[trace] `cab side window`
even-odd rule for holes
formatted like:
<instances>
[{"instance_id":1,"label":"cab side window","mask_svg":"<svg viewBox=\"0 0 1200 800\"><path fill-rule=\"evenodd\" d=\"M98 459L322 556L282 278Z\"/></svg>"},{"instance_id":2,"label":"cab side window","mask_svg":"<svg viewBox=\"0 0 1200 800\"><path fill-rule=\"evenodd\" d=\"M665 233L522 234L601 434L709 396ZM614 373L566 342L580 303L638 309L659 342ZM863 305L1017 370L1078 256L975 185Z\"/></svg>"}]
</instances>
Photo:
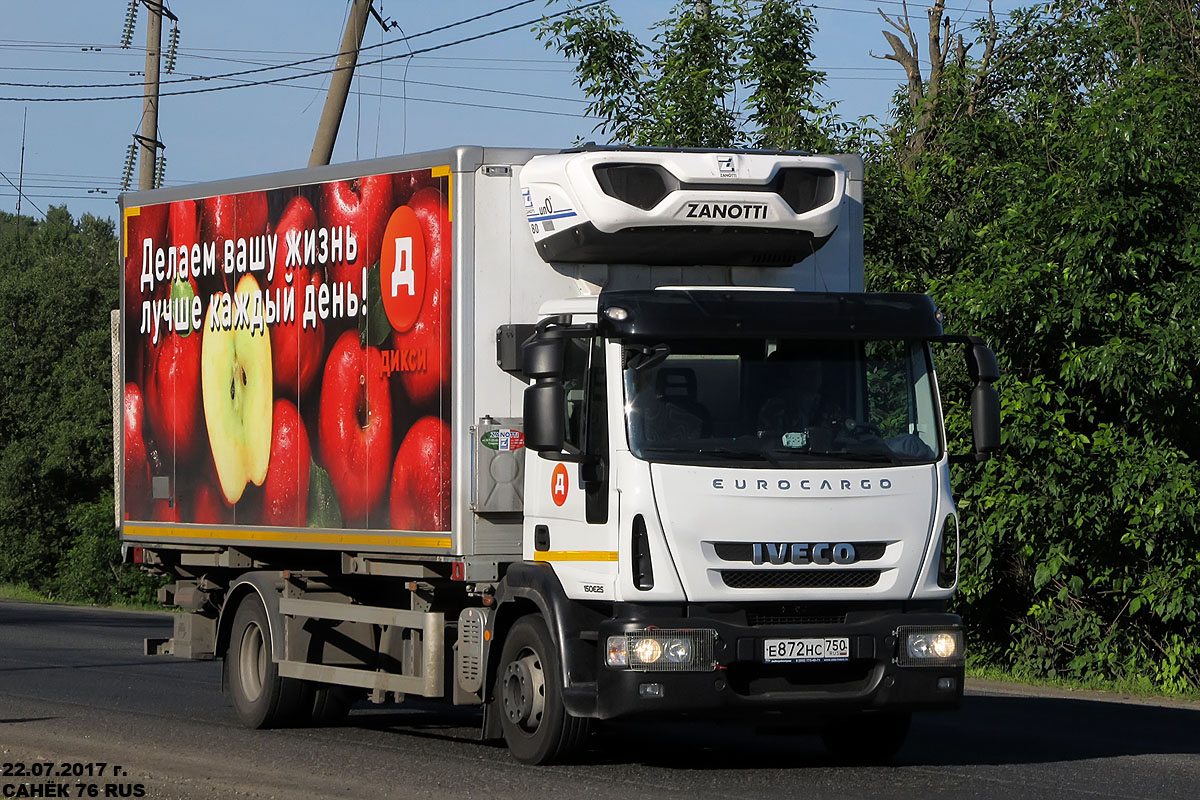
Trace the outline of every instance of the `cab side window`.
<instances>
[{"instance_id":1,"label":"cab side window","mask_svg":"<svg viewBox=\"0 0 1200 800\"><path fill-rule=\"evenodd\" d=\"M565 441L568 452L584 452L586 443L585 437L587 413L587 381L589 373L590 340L578 339L569 339L566 345L566 351L564 359L563 380L566 398L566 432Z\"/></svg>"},{"instance_id":2,"label":"cab side window","mask_svg":"<svg viewBox=\"0 0 1200 800\"><path fill-rule=\"evenodd\" d=\"M586 456L581 468L584 478L587 522L601 523L607 520L607 486L606 471L608 442L604 353L602 341L594 339L569 339L564 359L563 380L566 398L565 449L569 452Z\"/></svg>"}]
</instances>

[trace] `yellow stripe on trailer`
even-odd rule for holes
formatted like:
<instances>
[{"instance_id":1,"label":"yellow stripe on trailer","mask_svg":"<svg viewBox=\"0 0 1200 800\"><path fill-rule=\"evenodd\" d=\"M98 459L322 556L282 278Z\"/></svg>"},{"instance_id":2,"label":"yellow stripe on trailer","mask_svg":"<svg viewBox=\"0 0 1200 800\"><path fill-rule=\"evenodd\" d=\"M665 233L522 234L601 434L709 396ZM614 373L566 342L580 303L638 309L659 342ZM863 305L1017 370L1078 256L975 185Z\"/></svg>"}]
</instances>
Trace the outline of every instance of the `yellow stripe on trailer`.
<instances>
[{"instance_id":1,"label":"yellow stripe on trailer","mask_svg":"<svg viewBox=\"0 0 1200 800\"><path fill-rule=\"evenodd\" d=\"M395 534L368 534L231 529L151 527L126 524L124 529L125 538L148 539L164 538L171 539L217 540L241 543L324 544L352 546L383 546L437 549L448 549L452 546L450 538L433 536L414 536Z\"/></svg>"}]
</instances>

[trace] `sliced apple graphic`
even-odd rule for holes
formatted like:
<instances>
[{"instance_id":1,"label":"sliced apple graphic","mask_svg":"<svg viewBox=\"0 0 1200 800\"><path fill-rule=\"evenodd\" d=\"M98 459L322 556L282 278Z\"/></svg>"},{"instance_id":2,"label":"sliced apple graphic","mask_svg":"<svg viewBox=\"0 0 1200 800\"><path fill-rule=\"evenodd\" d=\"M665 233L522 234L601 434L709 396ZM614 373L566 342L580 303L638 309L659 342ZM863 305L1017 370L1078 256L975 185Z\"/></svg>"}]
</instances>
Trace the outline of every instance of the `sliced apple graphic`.
<instances>
[{"instance_id":1,"label":"sliced apple graphic","mask_svg":"<svg viewBox=\"0 0 1200 800\"><path fill-rule=\"evenodd\" d=\"M210 444L220 485L226 500L231 504L239 501L247 483L262 485L267 475L271 446L273 395L272 354L269 336L265 330L241 327L225 330L212 326L219 302L210 304L205 325L201 355L202 397ZM253 275L245 275L237 284L236 294L257 295L260 289Z\"/></svg>"}]
</instances>

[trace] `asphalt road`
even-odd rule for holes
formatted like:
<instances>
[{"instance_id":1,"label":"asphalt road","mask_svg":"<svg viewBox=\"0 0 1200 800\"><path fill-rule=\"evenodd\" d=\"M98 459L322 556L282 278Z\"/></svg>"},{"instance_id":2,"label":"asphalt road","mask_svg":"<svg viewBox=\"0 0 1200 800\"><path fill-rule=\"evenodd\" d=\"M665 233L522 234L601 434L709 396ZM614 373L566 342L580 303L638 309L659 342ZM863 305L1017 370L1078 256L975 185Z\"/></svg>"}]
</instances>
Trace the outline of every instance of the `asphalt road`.
<instances>
[{"instance_id":1,"label":"asphalt road","mask_svg":"<svg viewBox=\"0 0 1200 800\"><path fill-rule=\"evenodd\" d=\"M220 664L141 656L142 637L170 635L168 615L0 602L0 773L20 762L28 772L50 762L53 773L104 769L104 775L0 777L0 796L30 796L34 786L83 797L224 798L523 798L838 798L851 797L942 798L1195 798L1200 796L1200 703L1146 703L1096 694L1080 696L979 684L972 686L960 712L920 716L894 766L854 767L832 763L815 737L769 735L730 726L691 724L619 725L601 731L578 764L533 769L514 762L503 748L477 742L474 713L423 703L357 708L345 724L328 728L252 731L240 728L227 697L220 692Z\"/></svg>"}]
</instances>

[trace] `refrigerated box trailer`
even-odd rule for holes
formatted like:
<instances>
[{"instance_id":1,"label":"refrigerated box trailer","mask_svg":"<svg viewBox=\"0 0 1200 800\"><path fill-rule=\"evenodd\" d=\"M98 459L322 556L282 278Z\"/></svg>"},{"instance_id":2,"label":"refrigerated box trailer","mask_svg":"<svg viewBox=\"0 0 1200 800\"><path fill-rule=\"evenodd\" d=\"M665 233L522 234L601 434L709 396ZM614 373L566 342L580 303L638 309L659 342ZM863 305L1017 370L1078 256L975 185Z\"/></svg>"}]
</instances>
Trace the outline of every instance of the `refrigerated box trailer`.
<instances>
[{"instance_id":1,"label":"refrigerated box trailer","mask_svg":"<svg viewBox=\"0 0 1200 800\"><path fill-rule=\"evenodd\" d=\"M832 750L865 758L887 757L903 743L912 710L954 708L963 694L963 621L945 609L957 583L959 534L931 344L961 343L971 378L975 460L999 445L996 359L980 339L947 335L929 296L863 292L861 160L855 156L591 147L560 152L461 146L441 151L121 195L124 283L118 328L120 377L118 520L126 558L170 577L160 599L180 609L171 639L147 641L148 651L223 662L237 716L253 727L336 720L363 696L379 702L416 695L483 707L482 734L505 739L516 759L537 764L564 758L583 743L593 721L630 717L725 717L821 733Z\"/></svg>"}]
</instances>

